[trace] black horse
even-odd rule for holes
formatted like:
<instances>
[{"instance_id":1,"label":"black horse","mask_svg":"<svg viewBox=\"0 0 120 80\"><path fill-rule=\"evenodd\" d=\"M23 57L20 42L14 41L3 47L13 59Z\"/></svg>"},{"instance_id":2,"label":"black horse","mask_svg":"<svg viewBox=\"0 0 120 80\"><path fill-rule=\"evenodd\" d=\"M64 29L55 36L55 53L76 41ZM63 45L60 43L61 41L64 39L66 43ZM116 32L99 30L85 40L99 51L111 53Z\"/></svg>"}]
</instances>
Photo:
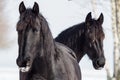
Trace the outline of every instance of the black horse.
<instances>
[{"instance_id":1,"label":"black horse","mask_svg":"<svg viewBox=\"0 0 120 80\"><path fill-rule=\"evenodd\" d=\"M92 61L93 63L93 65L95 69L99 69L103 67L104 67L105 61L103 46L103 42L105 35L103 31L102 25L103 23L103 17L104 19L102 12L99 18L97 20L93 19L92 20L91 11L87 16L85 22L75 25L65 30L58 35L55 39L56 41L64 44L71 48L76 54L78 63L84 55L87 54Z\"/></svg>"},{"instance_id":2,"label":"black horse","mask_svg":"<svg viewBox=\"0 0 120 80\"><path fill-rule=\"evenodd\" d=\"M39 7L37 3L35 1L33 8L28 8L27 10L22 1L19 6L20 18L20 19L17 24L18 37L19 53L17 60L17 65L19 66L20 70L20 80L81 80L81 75L79 66L76 58L70 55L71 53L74 54L74 53L72 50L65 46L59 43L55 42L50 31L48 24L46 20L39 12Z\"/></svg>"}]
</instances>

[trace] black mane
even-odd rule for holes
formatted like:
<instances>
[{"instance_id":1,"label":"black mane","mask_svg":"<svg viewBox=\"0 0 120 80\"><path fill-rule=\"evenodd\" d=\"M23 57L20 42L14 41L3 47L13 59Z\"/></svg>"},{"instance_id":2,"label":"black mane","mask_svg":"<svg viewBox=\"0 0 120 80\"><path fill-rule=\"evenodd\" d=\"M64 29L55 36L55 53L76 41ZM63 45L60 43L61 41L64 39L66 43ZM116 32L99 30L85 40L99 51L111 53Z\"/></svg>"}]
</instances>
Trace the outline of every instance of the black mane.
<instances>
[{"instance_id":1,"label":"black mane","mask_svg":"<svg viewBox=\"0 0 120 80\"><path fill-rule=\"evenodd\" d=\"M77 55L75 56L80 57L84 55L83 51L84 49L83 48L85 47L83 47L85 39L85 33L86 27L85 26L85 22L82 23L74 25L71 27L61 32L55 39L55 41L62 43L66 45L72 49L74 50L72 51L75 51L77 53L83 53L79 56ZM79 36L79 40L78 38Z\"/></svg>"}]
</instances>

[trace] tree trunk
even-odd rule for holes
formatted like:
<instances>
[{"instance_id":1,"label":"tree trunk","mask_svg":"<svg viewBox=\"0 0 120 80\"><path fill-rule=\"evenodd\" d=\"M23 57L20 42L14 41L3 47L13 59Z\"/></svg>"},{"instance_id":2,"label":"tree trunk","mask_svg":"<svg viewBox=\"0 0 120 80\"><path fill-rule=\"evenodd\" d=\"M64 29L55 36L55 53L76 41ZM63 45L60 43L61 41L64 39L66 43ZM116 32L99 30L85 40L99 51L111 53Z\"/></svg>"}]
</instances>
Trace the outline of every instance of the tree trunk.
<instances>
[{"instance_id":1,"label":"tree trunk","mask_svg":"<svg viewBox=\"0 0 120 80\"><path fill-rule=\"evenodd\" d=\"M120 0L111 0L112 4L112 25L114 40L114 54L113 52L114 60L114 71L113 78L116 80L120 80Z\"/></svg>"}]
</instances>

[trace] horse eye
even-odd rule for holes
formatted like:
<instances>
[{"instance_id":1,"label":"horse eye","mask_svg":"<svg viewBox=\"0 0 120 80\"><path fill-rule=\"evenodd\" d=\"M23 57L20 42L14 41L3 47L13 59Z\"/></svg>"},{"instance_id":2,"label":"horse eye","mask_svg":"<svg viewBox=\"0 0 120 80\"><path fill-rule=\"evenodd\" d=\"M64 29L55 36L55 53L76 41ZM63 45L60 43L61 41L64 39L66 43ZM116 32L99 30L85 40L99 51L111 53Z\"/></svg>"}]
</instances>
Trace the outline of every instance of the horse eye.
<instances>
[{"instance_id":1,"label":"horse eye","mask_svg":"<svg viewBox=\"0 0 120 80\"><path fill-rule=\"evenodd\" d=\"M37 32L39 31L35 28L33 28L32 30L33 32Z\"/></svg>"}]
</instances>

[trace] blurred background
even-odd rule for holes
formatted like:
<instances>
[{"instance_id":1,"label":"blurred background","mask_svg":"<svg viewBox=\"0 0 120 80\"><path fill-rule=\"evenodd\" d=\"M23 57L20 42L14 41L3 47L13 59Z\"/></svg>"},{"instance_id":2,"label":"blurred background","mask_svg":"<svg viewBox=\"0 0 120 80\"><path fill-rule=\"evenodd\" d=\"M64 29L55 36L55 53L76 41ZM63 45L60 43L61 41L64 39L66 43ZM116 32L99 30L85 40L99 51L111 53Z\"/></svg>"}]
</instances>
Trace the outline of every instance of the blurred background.
<instances>
[{"instance_id":1,"label":"blurred background","mask_svg":"<svg viewBox=\"0 0 120 80\"><path fill-rule=\"evenodd\" d=\"M82 76L82 80L120 80L120 0L23 0L26 6L27 7L32 7L35 1L38 2L40 8L40 12L44 15L48 22L52 33L55 38L60 32L69 27L75 24L80 23L84 21L86 16L89 12L93 12L92 13L93 18L98 18L101 12L104 16L104 21L103 26L105 34L104 46L104 50L106 59L106 64L103 70L96 70L93 68L91 60L86 56L84 56L84 57L79 64L81 68ZM16 59L18 55L17 32L16 31L16 24L19 18L19 12L18 10L19 4L22 0L0 0L0 80L19 80L19 73L18 68L16 64Z\"/></svg>"}]
</instances>

